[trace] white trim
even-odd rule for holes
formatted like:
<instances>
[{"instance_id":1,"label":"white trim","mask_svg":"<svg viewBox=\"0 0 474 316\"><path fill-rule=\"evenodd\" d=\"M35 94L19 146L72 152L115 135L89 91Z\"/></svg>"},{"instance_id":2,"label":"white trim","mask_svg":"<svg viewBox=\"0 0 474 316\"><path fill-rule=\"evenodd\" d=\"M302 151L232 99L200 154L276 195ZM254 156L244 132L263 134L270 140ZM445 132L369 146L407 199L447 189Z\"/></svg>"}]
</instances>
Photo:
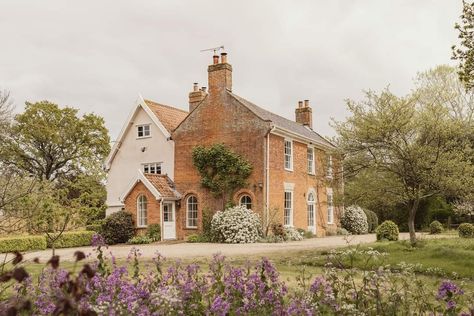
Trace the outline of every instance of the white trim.
<instances>
[{"instance_id":1,"label":"white trim","mask_svg":"<svg viewBox=\"0 0 474 316\"><path fill-rule=\"evenodd\" d=\"M287 171L293 171L294 163L294 149L293 140L288 138L284 138L284 169ZM286 143L288 142L291 144L290 149L290 166L289 169L286 165Z\"/></svg>"},{"instance_id":2,"label":"white trim","mask_svg":"<svg viewBox=\"0 0 474 316\"><path fill-rule=\"evenodd\" d=\"M312 171L310 172L307 170L307 172L310 175L315 175L316 173L316 165L315 160L316 162L316 157L315 152L316 154L315 147L311 145L308 145L307 148L307 162L306 164L308 169L309 164L307 163L309 162L308 157L308 151L311 150L312 152L312 163L311 168L312 166Z\"/></svg>"},{"instance_id":3,"label":"white trim","mask_svg":"<svg viewBox=\"0 0 474 316\"><path fill-rule=\"evenodd\" d=\"M316 191L312 186L308 189L306 201L307 209L307 214L308 218L307 218L309 221L309 206L312 205L313 207L313 211L312 209L313 215L313 226L309 225L307 226L308 230L315 234L317 233L317 208L318 202L317 204L318 198L316 192ZM313 196L313 200L310 205L309 197L311 193Z\"/></svg>"},{"instance_id":4,"label":"white trim","mask_svg":"<svg viewBox=\"0 0 474 316\"><path fill-rule=\"evenodd\" d=\"M292 190L285 190L284 193L284 219L283 223L285 227L293 227L294 225L294 191ZM285 220L286 202L286 193L290 193L291 199L290 203L291 202L289 218L289 223L287 224L285 224Z\"/></svg>"},{"instance_id":5,"label":"white trim","mask_svg":"<svg viewBox=\"0 0 474 316\"><path fill-rule=\"evenodd\" d=\"M185 207L186 217L185 215L186 224L186 228L189 229L197 229L198 227L198 218L199 220L198 201L197 196L193 194L191 194L186 198L185 203L186 203ZM194 197L196 200L197 209L196 210L196 226L190 226L188 225L189 213L188 205L190 197Z\"/></svg>"},{"instance_id":6,"label":"white trim","mask_svg":"<svg viewBox=\"0 0 474 316\"><path fill-rule=\"evenodd\" d=\"M120 200L123 204L125 200L125 199L128 195L133 189L138 182L142 182L153 195L157 200L161 199L161 195L159 192L144 175L140 169L138 169L138 174L136 178L128 185L126 191L121 195Z\"/></svg>"},{"instance_id":7,"label":"white trim","mask_svg":"<svg viewBox=\"0 0 474 316\"><path fill-rule=\"evenodd\" d=\"M154 113L150 109L141 95L139 95L137 100L135 106L129 114L117 138L112 147L111 151L105 161L105 165L104 166L106 171L110 169L112 162L121 146L123 140L126 134L130 128L133 124L133 120L141 107L149 116L154 124L159 128L166 138L166 139L170 139L171 135L165 128ZM151 137L150 135L146 137L140 138L137 137L137 139L141 139Z\"/></svg>"},{"instance_id":8,"label":"white trim","mask_svg":"<svg viewBox=\"0 0 474 316\"><path fill-rule=\"evenodd\" d=\"M330 224L334 224L334 204L333 193L333 189L328 187L327 189L326 187L326 201L327 219L327 223ZM331 208L329 208L329 195L331 198ZM329 221L329 212L331 209L331 221Z\"/></svg>"},{"instance_id":9,"label":"white trim","mask_svg":"<svg viewBox=\"0 0 474 316\"><path fill-rule=\"evenodd\" d=\"M295 133L286 129L284 129L280 127L275 127L271 132L272 134L280 136L285 138L286 137L290 137L303 143L307 144L311 144L320 149L327 150L332 150L336 148L335 146L330 146L316 142L314 140L297 133Z\"/></svg>"},{"instance_id":10,"label":"white trim","mask_svg":"<svg viewBox=\"0 0 474 316\"><path fill-rule=\"evenodd\" d=\"M145 213L146 211L145 221L147 224L148 211L148 200L146 196L147 195L141 194L137 197L136 203L137 205L137 228L145 228L149 225L145 224L145 225L138 224L140 223L141 216L139 216L140 212L140 204L139 199L143 197L144 199L145 197Z\"/></svg>"}]
</instances>

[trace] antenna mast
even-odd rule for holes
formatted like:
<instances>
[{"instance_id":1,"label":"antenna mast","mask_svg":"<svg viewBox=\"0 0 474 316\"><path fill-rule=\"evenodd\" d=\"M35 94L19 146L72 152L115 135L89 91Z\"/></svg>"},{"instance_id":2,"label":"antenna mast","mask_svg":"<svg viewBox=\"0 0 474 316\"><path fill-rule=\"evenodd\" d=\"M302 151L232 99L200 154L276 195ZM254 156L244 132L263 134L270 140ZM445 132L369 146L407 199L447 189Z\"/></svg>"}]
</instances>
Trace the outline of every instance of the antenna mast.
<instances>
[{"instance_id":1,"label":"antenna mast","mask_svg":"<svg viewBox=\"0 0 474 316\"><path fill-rule=\"evenodd\" d=\"M223 45L216 47L212 48L204 49L199 52L213 51L214 53L214 55L216 55L218 51L223 50L224 50L224 46Z\"/></svg>"}]
</instances>

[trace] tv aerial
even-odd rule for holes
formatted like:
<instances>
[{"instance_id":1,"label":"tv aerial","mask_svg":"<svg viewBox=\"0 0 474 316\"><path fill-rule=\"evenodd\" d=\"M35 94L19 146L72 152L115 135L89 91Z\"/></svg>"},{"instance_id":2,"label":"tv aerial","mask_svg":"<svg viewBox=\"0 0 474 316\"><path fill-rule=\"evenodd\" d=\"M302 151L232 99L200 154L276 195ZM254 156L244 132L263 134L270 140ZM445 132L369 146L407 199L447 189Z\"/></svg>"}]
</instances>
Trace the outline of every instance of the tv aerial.
<instances>
[{"instance_id":1,"label":"tv aerial","mask_svg":"<svg viewBox=\"0 0 474 316\"><path fill-rule=\"evenodd\" d=\"M224 50L224 46L223 45L216 47L212 48L204 49L199 52L213 51L215 56L216 54L218 54L216 53L222 50Z\"/></svg>"}]
</instances>

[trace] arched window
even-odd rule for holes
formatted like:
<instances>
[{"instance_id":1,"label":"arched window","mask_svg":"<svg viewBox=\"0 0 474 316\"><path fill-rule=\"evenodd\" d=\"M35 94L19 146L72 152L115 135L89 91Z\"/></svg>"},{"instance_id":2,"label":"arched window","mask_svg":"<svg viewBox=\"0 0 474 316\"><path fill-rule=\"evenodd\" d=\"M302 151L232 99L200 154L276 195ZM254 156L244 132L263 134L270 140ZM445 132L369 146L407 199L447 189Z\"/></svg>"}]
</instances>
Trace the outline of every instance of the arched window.
<instances>
[{"instance_id":1,"label":"arched window","mask_svg":"<svg viewBox=\"0 0 474 316\"><path fill-rule=\"evenodd\" d=\"M307 209L308 213L307 217L308 221L308 227L310 228L314 228L315 224L315 200L314 195L311 191L308 195L307 204Z\"/></svg>"},{"instance_id":2,"label":"arched window","mask_svg":"<svg viewBox=\"0 0 474 316\"><path fill-rule=\"evenodd\" d=\"M137 226L140 227L146 227L147 225L147 199L145 195L140 195L137 199Z\"/></svg>"},{"instance_id":3,"label":"arched window","mask_svg":"<svg viewBox=\"0 0 474 316\"><path fill-rule=\"evenodd\" d=\"M187 198L186 205L186 217L187 215L186 223L186 227L189 228L197 228L198 224L198 202L196 196L192 195Z\"/></svg>"},{"instance_id":4,"label":"arched window","mask_svg":"<svg viewBox=\"0 0 474 316\"><path fill-rule=\"evenodd\" d=\"M251 209L252 207L252 200L250 196L248 195L242 195L240 198L239 205L242 206L246 207L247 209Z\"/></svg>"}]
</instances>

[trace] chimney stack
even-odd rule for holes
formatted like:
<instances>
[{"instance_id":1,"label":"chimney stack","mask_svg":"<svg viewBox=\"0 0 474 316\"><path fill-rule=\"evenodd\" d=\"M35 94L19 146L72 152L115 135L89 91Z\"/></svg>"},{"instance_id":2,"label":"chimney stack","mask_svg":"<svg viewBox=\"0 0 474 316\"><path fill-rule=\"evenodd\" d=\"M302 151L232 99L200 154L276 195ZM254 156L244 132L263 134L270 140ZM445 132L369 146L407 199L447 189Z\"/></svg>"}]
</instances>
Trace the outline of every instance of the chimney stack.
<instances>
[{"instance_id":1,"label":"chimney stack","mask_svg":"<svg viewBox=\"0 0 474 316\"><path fill-rule=\"evenodd\" d=\"M221 94L227 90L232 92L232 67L227 61L227 53L221 53L220 64L219 61L219 56L215 55L213 57L213 64L208 66L208 77L209 85L208 83L209 91L209 95Z\"/></svg>"},{"instance_id":2,"label":"chimney stack","mask_svg":"<svg viewBox=\"0 0 474 316\"><path fill-rule=\"evenodd\" d=\"M302 100L298 102L298 106L295 110L295 112L296 122L308 127L312 129L313 128L312 123L312 109L309 104L309 100L304 100L304 104Z\"/></svg>"},{"instance_id":3,"label":"chimney stack","mask_svg":"<svg viewBox=\"0 0 474 316\"><path fill-rule=\"evenodd\" d=\"M200 89L198 87L198 83L194 83L192 92L189 93L189 112L193 111L204 99L207 95L205 86Z\"/></svg>"}]
</instances>

